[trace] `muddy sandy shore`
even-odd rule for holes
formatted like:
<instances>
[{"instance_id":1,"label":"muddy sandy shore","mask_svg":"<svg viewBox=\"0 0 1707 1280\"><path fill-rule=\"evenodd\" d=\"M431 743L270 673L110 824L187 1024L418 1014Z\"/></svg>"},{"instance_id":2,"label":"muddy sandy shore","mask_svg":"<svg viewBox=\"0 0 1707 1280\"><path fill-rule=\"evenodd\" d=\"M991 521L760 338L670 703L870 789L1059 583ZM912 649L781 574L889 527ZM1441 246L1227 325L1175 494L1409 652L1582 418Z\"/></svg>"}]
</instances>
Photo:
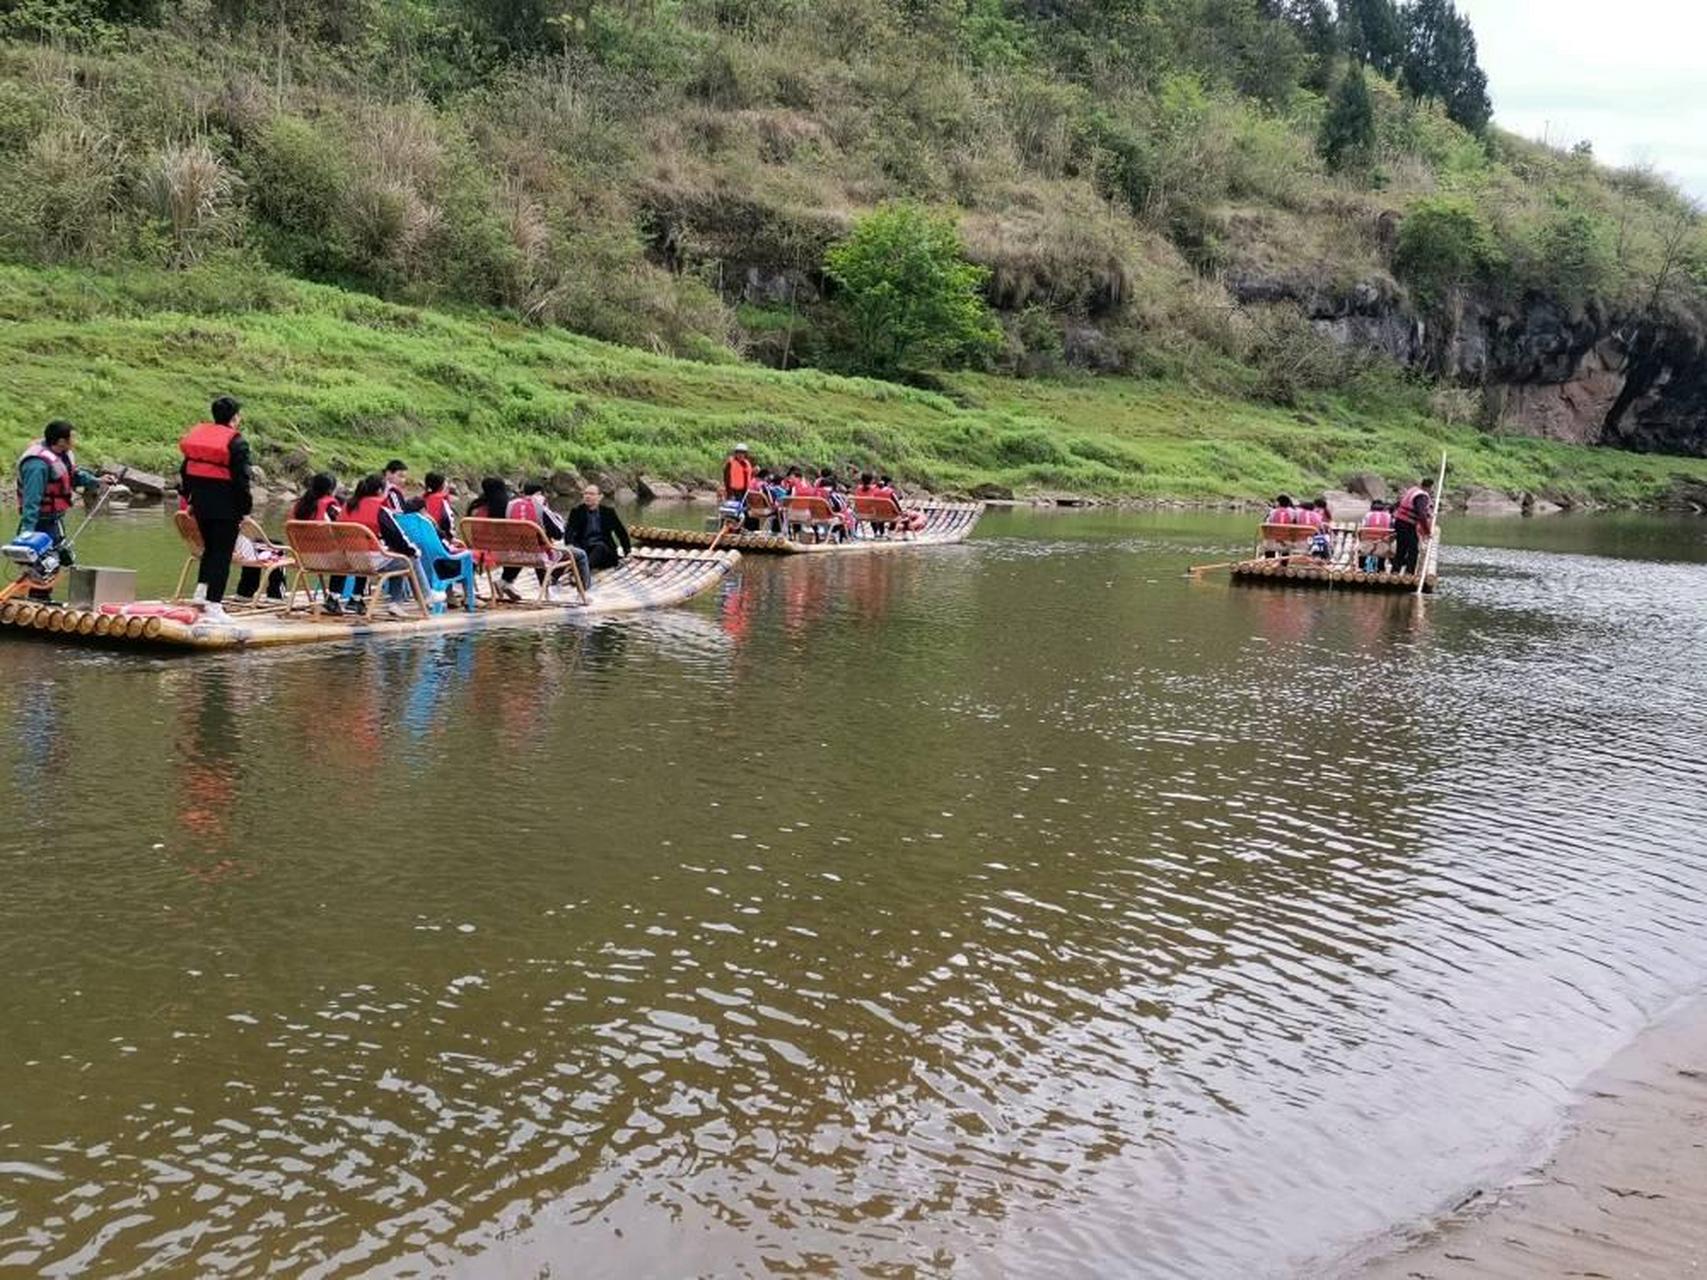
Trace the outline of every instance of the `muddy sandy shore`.
<instances>
[{"instance_id":1,"label":"muddy sandy shore","mask_svg":"<svg viewBox=\"0 0 1707 1280\"><path fill-rule=\"evenodd\" d=\"M1584 1084L1561 1141L1540 1164L1509 1183L1473 1192L1452 1211L1406 1231L1387 1255L1349 1262L1343 1273L1361 1280L1467 1280L1488 1277L1567 1277L1615 1280L1707 1276L1707 997L1680 1006L1634 1041Z\"/></svg>"}]
</instances>

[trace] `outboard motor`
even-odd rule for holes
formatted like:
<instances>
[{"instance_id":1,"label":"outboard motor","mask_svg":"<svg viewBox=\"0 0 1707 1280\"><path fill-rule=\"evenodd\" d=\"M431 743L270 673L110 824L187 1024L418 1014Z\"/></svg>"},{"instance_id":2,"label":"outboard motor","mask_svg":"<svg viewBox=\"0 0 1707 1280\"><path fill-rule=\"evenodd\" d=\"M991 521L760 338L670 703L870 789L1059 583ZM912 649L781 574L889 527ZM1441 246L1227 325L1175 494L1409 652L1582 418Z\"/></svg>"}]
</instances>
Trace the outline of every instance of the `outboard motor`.
<instances>
[{"instance_id":1,"label":"outboard motor","mask_svg":"<svg viewBox=\"0 0 1707 1280\"><path fill-rule=\"evenodd\" d=\"M62 567L62 558L50 534L34 531L19 535L11 541L0 546L0 556L17 566L20 576L45 585L52 582Z\"/></svg>"}]
</instances>

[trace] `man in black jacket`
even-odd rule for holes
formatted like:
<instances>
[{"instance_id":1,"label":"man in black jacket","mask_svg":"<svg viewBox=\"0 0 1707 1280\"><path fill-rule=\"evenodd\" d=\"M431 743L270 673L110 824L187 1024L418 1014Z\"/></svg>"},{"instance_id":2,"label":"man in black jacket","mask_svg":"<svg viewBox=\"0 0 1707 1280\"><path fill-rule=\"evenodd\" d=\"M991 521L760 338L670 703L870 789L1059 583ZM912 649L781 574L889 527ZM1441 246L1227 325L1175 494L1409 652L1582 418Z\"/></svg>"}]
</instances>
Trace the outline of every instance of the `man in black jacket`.
<instances>
[{"instance_id":1,"label":"man in black jacket","mask_svg":"<svg viewBox=\"0 0 1707 1280\"><path fill-rule=\"evenodd\" d=\"M614 509L601 505L602 493L598 485L588 485L583 492L583 502L572 511L568 519L566 542L586 553L591 569L596 570L612 567L619 562L618 545L625 556L632 551L628 532Z\"/></svg>"},{"instance_id":2,"label":"man in black jacket","mask_svg":"<svg viewBox=\"0 0 1707 1280\"><path fill-rule=\"evenodd\" d=\"M180 468L180 491L187 499L203 541L201 579L207 587L203 618L221 621L225 616L222 605L241 522L252 510L249 443L240 435L241 405L231 396L220 396L211 406L212 421L195 424L179 441L184 461Z\"/></svg>"}]
</instances>

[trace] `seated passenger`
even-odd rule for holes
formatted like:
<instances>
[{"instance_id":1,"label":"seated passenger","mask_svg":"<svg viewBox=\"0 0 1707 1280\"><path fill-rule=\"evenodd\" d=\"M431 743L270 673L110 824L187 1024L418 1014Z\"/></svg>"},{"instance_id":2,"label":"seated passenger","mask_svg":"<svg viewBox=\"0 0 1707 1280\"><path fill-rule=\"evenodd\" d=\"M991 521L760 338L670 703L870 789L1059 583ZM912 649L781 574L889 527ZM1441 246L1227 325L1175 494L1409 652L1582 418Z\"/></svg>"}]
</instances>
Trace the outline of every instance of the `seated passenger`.
<instances>
[{"instance_id":1,"label":"seated passenger","mask_svg":"<svg viewBox=\"0 0 1707 1280\"><path fill-rule=\"evenodd\" d=\"M482 480L480 492L470 503L465 512L467 516L499 519L506 518L511 496L507 485L501 478L487 477Z\"/></svg>"},{"instance_id":2,"label":"seated passenger","mask_svg":"<svg viewBox=\"0 0 1707 1280\"><path fill-rule=\"evenodd\" d=\"M384 544L384 531L381 524L381 513L390 510L383 478L378 474L370 474L361 480L336 519L342 522L360 525L371 530ZM351 607L357 612L365 612L366 577L356 577L353 586ZM399 612L394 600L388 606L389 612ZM400 560L386 568L403 567Z\"/></svg>"},{"instance_id":3,"label":"seated passenger","mask_svg":"<svg viewBox=\"0 0 1707 1280\"><path fill-rule=\"evenodd\" d=\"M337 480L328 473L315 473L292 508L291 518L300 521L336 521L341 515L341 506L336 496ZM326 580L321 607L328 613L337 614L342 613L342 596L346 586L346 579L339 575Z\"/></svg>"},{"instance_id":4,"label":"seated passenger","mask_svg":"<svg viewBox=\"0 0 1707 1280\"><path fill-rule=\"evenodd\" d=\"M407 499L403 512L393 517L397 529L413 546L435 580L448 582L453 579L461 585L464 597L462 606L471 610L476 606L472 587L474 580L474 557L472 552L453 548L446 543L437 522L428 513L431 508L426 497Z\"/></svg>"},{"instance_id":5,"label":"seated passenger","mask_svg":"<svg viewBox=\"0 0 1707 1280\"><path fill-rule=\"evenodd\" d=\"M614 509L602 505L602 493L598 485L588 485L583 491L583 502L570 512L566 538L568 545L583 551L592 570L614 567L619 562L618 545L622 555L629 555L632 549L627 530Z\"/></svg>"},{"instance_id":6,"label":"seated passenger","mask_svg":"<svg viewBox=\"0 0 1707 1280\"><path fill-rule=\"evenodd\" d=\"M1292 525L1305 523L1301 518L1299 509L1289 495L1283 493L1277 496L1262 522L1266 525ZM1265 539L1266 547L1262 553L1263 558L1275 558L1285 554L1279 547L1284 544Z\"/></svg>"},{"instance_id":7,"label":"seated passenger","mask_svg":"<svg viewBox=\"0 0 1707 1280\"><path fill-rule=\"evenodd\" d=\"M1393 526L1393 518L1387 504L1380 500L1374 500L1360 527L1364 531L1374 531L1389 536ZM1384 538L1379 541L1360 537L1364 553L1361 566L1365 572L1385 572L1390 566L1390 558L1377 553L1389 545Z\"/></svg>"},{"instance_id":8,"label":"seated passenger","mask_svg":"<svg viewBox=\"0 0 1707 1280\"><path fill-rule=\"evenodd\" d=\"M454 490L443 473L429 472L425 477L425 485L423 514L434 523L442 540L448 544L456 539L456 519L454 511Z\"/></svg>"},{"instance_id":9,"label":"seated passenger","mask_svg":"<svg viewBox=\"0 0 1707 1280\"><path fill-rule=\"evenodd\" d=\"M541 527L551 542L563 546L575 559L580 583L584 586L590 582L590 566L587 553L579 547L563 544L568 529L565 520L549 506L542 483L531 482L523 485L521 496L512 500L507 510L509 519L528 521ZM506 584L513 583L520 569L512 567L504 570L501 576ZM545 570L536 570L543 581Z\"/></svg>"},{"instance_id":10,"label":"seated passenger","mask_svg":"<svg viewBox=\"0 0 1707 1280\"><path fill-rule=\"evenodd\" d=\"M903 497L888 474L881 474L876 487L877 496L887 497L899 507L903 508L901 527L912 532L917 532L923 529L927 522L924 515L916 511L905 510L903 506Z\"/></svg>"}]
</instances>

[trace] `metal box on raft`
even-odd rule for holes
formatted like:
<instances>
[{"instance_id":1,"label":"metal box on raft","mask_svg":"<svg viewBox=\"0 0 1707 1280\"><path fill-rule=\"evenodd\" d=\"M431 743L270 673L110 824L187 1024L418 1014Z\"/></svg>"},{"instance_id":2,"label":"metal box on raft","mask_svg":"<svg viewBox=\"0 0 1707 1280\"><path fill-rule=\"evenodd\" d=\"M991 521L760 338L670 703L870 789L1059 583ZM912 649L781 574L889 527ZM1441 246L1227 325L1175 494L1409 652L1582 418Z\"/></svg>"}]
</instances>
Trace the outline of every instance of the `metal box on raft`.
<instances>
[{"instance_id":1,"label":"metal box on raft","mask_svg":"<svg viewBox=\"0 0 1707 1280\"><path fill-rule=\"evenodd\" d=\"M97 609L104 604L128 604L136 601L136 571L131 569L91 566L78 566L70 569L67 597L70 607L84 609Z\"/></svg>"}]
</instances>

